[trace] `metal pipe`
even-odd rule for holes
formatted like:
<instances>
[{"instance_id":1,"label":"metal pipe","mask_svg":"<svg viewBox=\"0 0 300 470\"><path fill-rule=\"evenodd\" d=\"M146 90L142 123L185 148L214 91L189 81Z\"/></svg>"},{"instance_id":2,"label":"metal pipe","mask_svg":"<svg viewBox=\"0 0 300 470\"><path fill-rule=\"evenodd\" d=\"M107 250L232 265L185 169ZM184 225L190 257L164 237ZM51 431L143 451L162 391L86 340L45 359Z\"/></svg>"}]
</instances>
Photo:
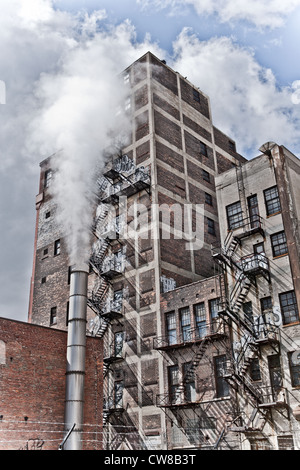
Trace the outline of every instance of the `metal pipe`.
<instances>
[{"instance_id":1,"label":"metal pipe","mask_svg":"<svg viewBox=\"0 0 300 470\"><path fill-rule=\"evenodd\" d=\"M86 349L87 296L88 278L89 267L85 265L77 265L71 270L69 307L68 330L67 357L66 380L65 419L65 432L67 435L75 424L75 426L64 446L64 450L82 450L82 436L84 404L85 359Z\"/></svg>"}]
</instances>

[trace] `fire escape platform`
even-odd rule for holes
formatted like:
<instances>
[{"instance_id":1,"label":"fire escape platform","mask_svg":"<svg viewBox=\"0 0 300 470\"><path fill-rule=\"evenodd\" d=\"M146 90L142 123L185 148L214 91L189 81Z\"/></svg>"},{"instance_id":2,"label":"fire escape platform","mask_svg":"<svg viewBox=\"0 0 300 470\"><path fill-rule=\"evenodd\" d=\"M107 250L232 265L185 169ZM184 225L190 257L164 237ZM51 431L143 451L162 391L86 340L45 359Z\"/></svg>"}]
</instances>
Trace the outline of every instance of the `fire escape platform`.
<instances>
[{"instance_id":1,"label":"fire escape platform","mask_svg":"<svg viewBox=\"0 0 300 470\"><path fill-rule=\"evenodd\" d=\"M154 345L154 349L157 350L161 350L163 351L176 349L183 348L191 346L195 344L200 344L204 341L212 341L223 338L227 336L227 332L217 332L210 334L206 335L202 338L198 338L180 342L181 343L170 344ZM159 340L167 342L167 340L163 338L157 338L157 342Z\"/></svg>"}]
</instances>

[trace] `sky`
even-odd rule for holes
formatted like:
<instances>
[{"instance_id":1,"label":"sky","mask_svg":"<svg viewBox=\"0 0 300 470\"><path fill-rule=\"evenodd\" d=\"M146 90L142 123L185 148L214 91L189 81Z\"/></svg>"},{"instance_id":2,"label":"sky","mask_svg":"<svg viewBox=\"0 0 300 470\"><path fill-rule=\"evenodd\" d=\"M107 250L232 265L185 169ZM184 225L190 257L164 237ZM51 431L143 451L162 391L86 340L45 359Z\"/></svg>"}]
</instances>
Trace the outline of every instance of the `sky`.
<instances>
[{"instance_id":1,"label":"sky","mask_svg":"<svg viewBox=\"0 0 300 470\"><path fill-rule=\"evenodd\" d=\"M118 129L119 123L115 122L115 110L124 97L115 93L118 88L115 76L149 50L188 79L210 97L214 124L236 141L237 150L248 159L256 157L260 146L269 140L285 146L296 155L300 155L300 64L299 55L300 33L300 0L167 0L0 0L0 228L0 316L16 320L27 321L30 281L32 267L35 224L35 197L38 193L40 162L57 151L65 149L65 165L58 161L63 176L73 184L66 198L71 210L60 213L68 225L77 220L87 225L87 218L80 219L81 214L90 217L74 198L74 187L78 188L78 200L88 202L90 196L84 189L101 150L108 143L111 128Z\"/></svg>"}]
</instances>

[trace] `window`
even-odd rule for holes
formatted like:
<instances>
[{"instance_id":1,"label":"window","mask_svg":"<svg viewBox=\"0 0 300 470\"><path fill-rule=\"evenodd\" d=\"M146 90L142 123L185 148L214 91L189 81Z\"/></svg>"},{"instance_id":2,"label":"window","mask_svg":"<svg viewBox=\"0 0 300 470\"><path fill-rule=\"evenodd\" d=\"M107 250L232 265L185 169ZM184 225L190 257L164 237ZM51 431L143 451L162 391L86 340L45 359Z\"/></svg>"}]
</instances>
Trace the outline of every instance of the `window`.
<instances>
[{"instance_id":1,"label":"window","mask_svg":"<svg viewBox=\"0 0 300 470\"><path fill-rule=\"evenodd\" d=\"M272 304L272 299L269 295L269 297L267 297L260 299L262 313L272 310L273 305Z\"/></svg>"},{"instance_id":2,"label":"window","mask_svg":"<svg viewBox=\"0 0 300 470\"><path fill-rule=\"evenodd\" d=\"M206 314L204 301L194 306L195 321L197 338L201 338L205 337L207 333L206 330Z\"/></svg>"},{"instance_id":3,"label":"window","mask_svg":"<svg viewBox=\"0 0 300 470\"><path fill-rule=\"evenodd\" d=\"M291 379L291 383L292 387L300 387L300 355L295 352L295 351L288 354L289 360L289 364Z\"/></svg>"},{"instance_id":4,"label":"window","mask_svg":"<svg viewBox=\"0 0 300 470\"><path fill-rule=\"evenodd\" d=\"M184 384L185 400L188 402L195 402L196 398L195 380L195 376L194 372L191 371L192 363L190 362L183 364L183 375L184 379L183 380Z\"/></svg>"},{"instance_id":5,"label":"window","mask_svg":"<svg viewBox=\"0 0 300 470\"><path fill-rule=\"evenodd\" d=\"M47 248L43 250L43 256L49 255L48 254L48 248Z\"/></svg>"},{"instance_id":6,"label":"window","mask_svg":"<svg viewBox=\"0 0 300 470\"><path fill-rule=\"evenodd\" d=\"M236 148L235 144L234 142L229 140L228 142L229 148L231 151L235 152Z\"/></svg>"},{"instance_id":7,"label":"window","mask_svg":"<svg viewBox=\"0 0 300 470\"><path fill-rule=\"evenodd\" d=\"M215 373L217 398L228 396L230 392L229 389L229 385L225 378L224 377L226 373L227 363L225 354L214 358Z\"/></svg>"},{"instance_id":8,"label":"window","mask_svg":"<svg viewBox=\"0 0 300 470\"><path fill-rule=\"evenodd\" d=\"M214 220L213 220L209 218L207 218L208 229L208 233L215 236L216 235L215 228L215 224Z\"/></svg>"},{"instance_id":9,"label":"window","mask_svg":"<svg viewBox=\"0 0 300 470\"><path fill-rule=\"evenodd\" d=\"M191 340L191 322L190 311L188 307L180 310L180 322L182 339L183 343Z\"/></svg>"},{"instance_id":10,"label":"window","mask_svg":"<svg viewBox=\"0 0 300 470\"><path fill-rule=\"evenodd\" d=\"M122 353L124 340L124 332L118 332L114 334L114 356L117 357L122 357Z\"/></svg>"},{"instance_id":11,"label":"window","mask_svg":"<svg viewBox=\"0 0 300 470\"><path fill-rule=\"evenodd\" d=\"M281 207L279 197L277 186L268 189L264 191L264 193L266 208L267 216L270 216L280 212L281 211Z\"/></svg>"},{"instance_id":12,"label":"window","mask_svg":"<svg viewBox=\"0 0 300 470\"><path fill-rule=\"evenodd\" d=\"M171 345L176 344L177 342L176 323L176 319L175 312L171 312L173 313L168 313L166 316L166 324L167 334L168 344Z\"/></svg>"},{"instance_id":13,"label":"window","mask_svg":"<svg viewBox=\"0 0 300 470\"><path fill-rule=\"evenodd\" d=\"M49 187L51 183L53 173L51 169L45 172L44 181L44 189L49 188Z\"/></svg>"},{"instance_id":14,"label":"window","mask_svg":"<svg viewBox=\"0 0 300 470\"><path fill-rule=\"evenodd\" d=\"M123 395L124 385L123 381L119 381L114 383L114 407L117 408L122 408L123 406Z\"/></svg>"},{"instance_id":15,"label":"window","mask_svg":"<svg viewBox=\"0 0 300 470\"><path fill-rule=\"evenodd\" d=\"M205 203L211 206L213 205L213 199L211 195L207 193L205 193Z\"/></svg>"},{"instance_id":16,"label":"window","mask_svg":"<svg viewBox=\"0 0 300 470\"><path fill-rule=\"evenodd\" d=\"M47 213L46 211L45 218L45 219L49 219L51 215L51 213L49 210Z\"/></svg>"},{"instance_id":17,"label":"window","mask_svg":"<svg viewBox=\"0 0 300 470\"><path fill-rule=\"evenodd\" d=\"M197 90L193 89L193 97L194 101L195 101L199 103L200 103L200 94Z\"/></svg>"},{"instance_id":18,"label":"window","mask_svg":"<svg viewBox=\"0 0 300 470\"><path fill-rule=\"evenodd\" d=\"M220 299L218 298L216 299L210 300L209 303L210 317L212 321L213 321L218 318L219 307Z\"/></svg>"},{"instance_id":19,"label":"window","mask_svg":"<svg viewBox=\"0 0 300 470\"><path fill-rule=\"evenodd\" d=\"M210 182L210 176L209 172L205 171L207 170L202 170L202 176L203 180L204 180L208 182Z\"/></svg>"},{"instance_id":20,"label":"window","mask_svg":"<svg viewBox=\"0 0 300 470\"><path fill-rule=\"evenodd\" d=\"M178 365L176 365L168 367L168 375L169 393L169 397L170 403L175 403L180 402L180 396L179 375L179 369Z\"/></svg>"},{"instance_id":21,"label":"window","mask_svg":"<svg viewBox=\"0 0 300 470\"><path fill-rule=\"evenodd\" d=\"M257 195L253 195L248 198L248 207L250 219L250 227L253 228L258 228L260 225L259 211Z\"/></svg>"},{"instance_id":22,"label":"window","mask_svg":"<svg viewBox=\"0 0 300 470\"><path fill-rule=\"evenodd\" d=\"M200 154L204 155L204 156L208 157L207 148L206 144L204 144L204 143L200 141Z\"/></svg>"},{"instance_id":23,"label":"window","mask_svg":"<svg viewBox=\"0 0 300 470\"><path fill-rule=\"evenodd\" d=\"M250 376L253 381L259 381L261 380L261 376L259 360L260 359L257 358L253 359L250 365Z\"/></svg>"},{"instance_id":24,"label":"window","mask_svg":"<svg viewBox=\"0 0 300 470\"><path fill-rule=\"evenodd\" d=\"M46 277L43 277L41 281L41 284L45 284L46 282Z\"/></svg>"},{"instance_id":25,"label":"window","mask_svg":"<svg viewBox=\"0 0 300 470\"><path fill-rule=\"evenodd\" d=\"M271 240L273 255L275 257L283 255L286 255L288 252L286 237L285 232L283 231L275 234L271 235Z\"/></svg>"},{"instance_id":26,"label":"window","mask_svg":"<svg viewBox=\"0 0 300 470\"><path fill-rule=\"evenodd\" d=\"M280 294L279 296L281 308L283 324L285 324L284 325L300 321L299 320L299 315L296 297L294 291L290 291L290 292Z\"/></svg>"},{"instance_id":27,"label":"window","mask_svg":"<svg viewBox=\"0 0 300 470\"><path fill-rule=\"evenodd\" d=\"M60 240L56 240L58 241L55 241L54 246L54 255L59 255L61 251L61 244Z\"/></svg>"},{"instance_id":28,"label":"window","mask_svg":"<svg viewBox=\"0 0 300 470\"><path fill-rule=\"evenodd\" d=\"M231 230L242 226L243 224L243 216L242 209L240 201L237 202L226 207L228 225L228 229Z\"/></svg>"},{"instance_id":29,"label":"window","mask_svg":"<svg viewBox=\"0 0 300 470\"><path fill-rule=\"evenodd\" d=\"M253 250L255 254L264 254L265 252L264 243L262 242L254 245L253 246Z\"/></svg>"},{"instance_id":30,"label":"window","mask_svg":"<svg viewBox=\"0 0 300 470\"><path fill-rule=\"evenodd\" d=\"M57 323L57 307L52 307L50 313L50 326L51 326Z\"/></svg>"}]
</instances>

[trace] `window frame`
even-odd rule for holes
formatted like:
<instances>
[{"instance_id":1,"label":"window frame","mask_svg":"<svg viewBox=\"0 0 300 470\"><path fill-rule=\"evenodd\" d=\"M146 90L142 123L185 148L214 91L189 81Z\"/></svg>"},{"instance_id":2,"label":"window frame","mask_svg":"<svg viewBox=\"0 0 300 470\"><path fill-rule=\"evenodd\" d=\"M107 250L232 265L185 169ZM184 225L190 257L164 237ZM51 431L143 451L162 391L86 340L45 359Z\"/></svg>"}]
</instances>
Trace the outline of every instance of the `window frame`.
<instances>
[{"instance_id":1,"label":"window frame","mask_svg":"<svg viewBox=\"0 0 300 470\"><path fill-rule=\"evenodd\" d=\"M243 226L244 220L243 212L241 203L240 201L236 201L236 202L226 206L226 212L227 218L228 230L230 231L234 230ZM229 212L232 208L237 207L240 209L232 213Z\"/></svg>"},{"instance_id":2,"label":"window frame","mask_svg":"<svg viewBox=\"0 0 300 470\"><path fill-rule=\"evenodd\" d=\"M281 293L279 295L280 308L281 308L282 321L283 325L287 325L295 323L299 323L299 314L296 295L294 290L292 290L287 292ZM291 295L293 300L293 303L288 303L285 305L283 305L283 296L286 296ZM287 308L289 305L294 307L294 311L292 314L292 310ZM290 319L290 322L285 320ZM287 313L287 316L284 314ZM289 302L288 300L287 298L287 302ZM285 311L286 308L286 312Z\"/></svg>"},{"instance_id":3,"label":"window frame","mask_svg":"<svg viewBox=\"0 0 300 470\"><path fill-rule=\"evenodd\" d=\"M268 217L281 213L281 206L279 194L277 185L271 187L264 190L264 197L267 217ZM268 199L267 193L276 190L276 196ZM275 206L277 209L279 205L279 210L271 209L270 210L270 205L271 207Z\"/></svg>"},{"instance_id":4,"label":"window frame","mask_svg":"<svg viewBox=\"0 0 300 470\"><path fill-rule=\"evenodd\" d=\"M288 249L286 236L285 231L282 231L275 233L270 236L271 241L272 253L274 258L276 258L282 256L288 255ZM274 241L275 237L279 237L283 235L284 236L284 240L279 243L275 244ZM280 247L278 254L276 251L277 247ZM284 249L285 249L285 251L281 251Z\"/></svg>"},{"instance_id":5,"label":"window frame","mask_svg":"<svg viewBox=\"0 0 300 470\"><path fill-rule=\"evenodd\" d=\"M61 254L61 240L59 239L54 242L54 256L57 256Z\"/></svg>"}]
</instances>

